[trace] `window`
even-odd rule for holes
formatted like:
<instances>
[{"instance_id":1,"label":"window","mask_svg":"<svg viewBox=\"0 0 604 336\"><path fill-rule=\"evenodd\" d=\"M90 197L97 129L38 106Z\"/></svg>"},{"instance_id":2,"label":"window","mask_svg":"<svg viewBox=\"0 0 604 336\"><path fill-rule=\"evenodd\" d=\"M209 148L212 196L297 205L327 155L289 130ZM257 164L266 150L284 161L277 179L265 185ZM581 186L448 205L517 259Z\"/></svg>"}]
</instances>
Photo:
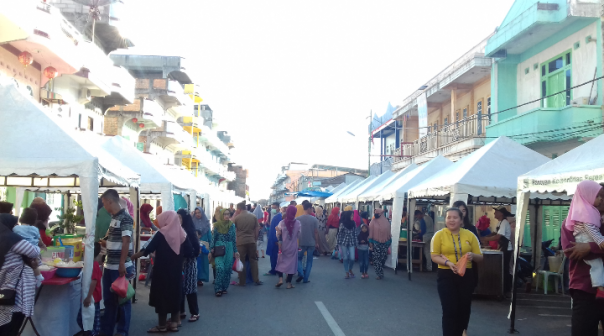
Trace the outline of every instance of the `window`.
<instances>
[{"instance_id":1,"label":"window","mask_svg":"<svg viewBox=\"0 0 604 336\"><path fill-rule=\"evenodd\" d=\"M434 132L437 132L438 128L438 120L434 122L433 128Z\"/></svg>"},{"instance_id":2,"label":"window","mask_svg":"<svg viewBox=\"0 0 604 336\"><path fill-rule=\"evenodd\" d=\"M477 119L478 127L477 131L478 135L481 135L482 133L482 100L481 100L477 102Z\"/></svg>"},{"instance_id":3,"label":"window","mask_svg":"<svg viewBox=\"0 0 604 336\"><path fill-rule=\"evenodd\" d=\"M468 108L464 108L463 111L463 119L467 118L467 114Z\"/></svg>"},{"instance_id":4,"label":"window","mask_svg":"<svg viewBox=\"0 0 604 336\"><path fill-rule=\"evenodd\" d=\"M541 106L545 108L559 108L570 105L572 98L572 93L570 89L572 85L572 62L571 51L569 50L564 53L552 59L547 61L542 64L541 81L541 86L540 90L542 99Z\"/></svg>"},{"instance_id":5,"label":"window","mask_svg":"<svg viewBox=\"0 0 604 336\"><path fill-rule=\"evenodd\" d=\"M86 118L88 119L87 130L92 131L94 131L94 119L91 117Z\"/></svg>"},{"instance_id":6,"label":"window","mask_svg":"<svg viewBox=\"0 0 604 336\"><path fill-rule=\"evenodd\" d=\"M460 110L456 111L455 120L456 122L459 121L459 111Z\"/></svg>"},{"instance_id":7,"label":"window","mask_svg":"<svg viewBox=\"0 0 604 336\"><path fill-rule=\"evenodd\" d=\"M82 115L80 114L78 114L78 121L77 128L80 129L82 124Z\"/></svg>"},{"instance_id":8,"label":"window","mask_svg":"<svg viewBox=\"0 0 604 336\"><path fill-rule=\"evenodd\" d=\"M446 116L444 119L444 126L447 126L448 124L448 119Z\"/></svg>"}]
</instances>

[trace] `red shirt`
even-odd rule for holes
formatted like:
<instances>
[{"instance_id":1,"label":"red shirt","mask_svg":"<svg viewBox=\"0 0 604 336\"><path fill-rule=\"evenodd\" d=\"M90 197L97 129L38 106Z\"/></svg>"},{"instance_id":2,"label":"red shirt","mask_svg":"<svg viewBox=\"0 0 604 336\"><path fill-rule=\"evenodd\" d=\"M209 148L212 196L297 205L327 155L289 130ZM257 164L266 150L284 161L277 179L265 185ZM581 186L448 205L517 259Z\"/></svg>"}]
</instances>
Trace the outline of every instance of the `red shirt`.
<instances>
[{"instance_id":1,"label":"red shirt","mask_svg":"<svg viewBox=\"0 0 604 336\"><path fill-rule=\"evenodd\" d=\"M263 223L268 224L268 220L269 214L268 212L264 211L264 214Z\"/></svg>"},{"instance_id":2,"label":"red shirt","mask_svg":"<svg viewBox=\"0 0 604 336\"><path fill-rule=\"evenodd\" d=\"M46 230L40 229L39 232L40 232L40 236L42 240L42 241L47 247L52 245L52 238L46 235Z\"/></svg>"},{"instance_id":3,"label":"red shirt","mask_svg":"<svg viewBox=\"0 0 604 336\"><path fill-rule=\"evenodd\" d=\"M91 280L95 280L97 281L96 286L93 293L93 298L95 303L101 302L102 298L102 293L101 284L102 272L100 266L98 262L94 261L92 276Z\"/></svg>"},{"instance_id":4,"label":"red shirt","mask_svg":"<svg viewBox=\"0 0 604 336\"><path fill-rule=\"evenodd\" d=\"M569 288L582 291L593 294L596 294L597 288L592 287L590 275L590 266L582 260L574 260L570 259L569 264L569 276L570 280L569 284ZM572 247L571 242L575 242L575 238L572 232L566 228L563 221L561 229L561 234L562 248L565 249ZM604 251L595 243L590 243L591 251L587 258L587 259L602 258L604 255ZM604 226L601 226L600 231L604 228Z\"/></svg>"}]
</instances>

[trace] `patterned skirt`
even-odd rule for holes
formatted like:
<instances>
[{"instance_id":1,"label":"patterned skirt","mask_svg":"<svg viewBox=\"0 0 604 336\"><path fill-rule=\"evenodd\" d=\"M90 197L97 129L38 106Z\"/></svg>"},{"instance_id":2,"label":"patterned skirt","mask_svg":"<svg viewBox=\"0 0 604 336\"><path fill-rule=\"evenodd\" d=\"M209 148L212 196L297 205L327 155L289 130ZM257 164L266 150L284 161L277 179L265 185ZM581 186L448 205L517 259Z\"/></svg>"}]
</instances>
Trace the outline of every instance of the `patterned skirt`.
<instances>
[{"instance_id":1,"label":"patterned skirt","mask_svg":"<svg viewBox=\"0 0 604 336\"><path fill-rule=\"evenodd\" d=\"M184 295L188 294L197 293L197 258L185 258L184 261L183 271L184 275L183 288Z\"/></svg>"}]
</instances>

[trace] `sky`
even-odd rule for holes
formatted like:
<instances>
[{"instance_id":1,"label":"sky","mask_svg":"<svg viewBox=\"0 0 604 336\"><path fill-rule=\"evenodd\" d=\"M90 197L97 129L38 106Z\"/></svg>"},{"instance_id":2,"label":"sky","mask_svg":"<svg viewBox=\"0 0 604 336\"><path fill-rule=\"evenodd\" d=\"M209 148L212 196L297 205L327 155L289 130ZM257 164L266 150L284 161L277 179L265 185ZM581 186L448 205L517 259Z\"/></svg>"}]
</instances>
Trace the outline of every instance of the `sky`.
<instances>
[{"instance_id":1,"label":"sky","mask_svg":"<svg viewBox=\"0 0 604 336\"><path fill-rule=\"evenodd\" d=\"M186 57L187 71L200 87L200 95L213 110L219 124L217 129L229 131L235 146L232 152L234 161L247 169L251 200L268 198L273 183L282 166L290 162L326 164L368 169L368 117L371 111L383 115L389 103L399 105L418 88L492 33L503 20L514 0L346 1L342 0L270 1L129 0L122 31L136 45L131 52L176 55Z\"/></svg>"}]
</instances>

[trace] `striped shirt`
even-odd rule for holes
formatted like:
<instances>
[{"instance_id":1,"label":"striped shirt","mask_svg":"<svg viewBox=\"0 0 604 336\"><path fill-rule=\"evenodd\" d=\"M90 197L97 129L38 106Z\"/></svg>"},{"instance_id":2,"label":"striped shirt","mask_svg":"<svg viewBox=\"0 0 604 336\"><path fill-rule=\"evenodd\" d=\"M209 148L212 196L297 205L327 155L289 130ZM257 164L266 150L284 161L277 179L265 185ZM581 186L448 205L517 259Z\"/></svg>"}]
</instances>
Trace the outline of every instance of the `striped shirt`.
<instances>
[{"instance_id":1,"label":"striped shirt","mask_svg":"<svg viewBox=\"0 0 604 336\"><path fill-rule=\"evenodd\" d=\"M574 226L574 233L575 237L578 234L583 233L587 233L593 240L596 244L601 245L604 243L604 238L600 232L599 228L596 228L594 225L587 223L576 222Z\"/></svg>"},{"instance_id":2,"label":"striped shirt","mask_svg":"<svg viewBox=\"0 0 604 336\"><path fill-rule=\"evenodd\" d=\"M0 272L0 289L16 290L16 304L13 306L0 306L0 325L5 325L11 321L13 313L18 312L22 313L27 317L32 316L34 311L36 281L32 269L24 264L23 260L23 256L30 258L37 258L40 254L40 249L36 246L34 246L25 240L21 240L11 248L11 250L6 254L4 263Z\"/></svg>"},{"instance_id":3,"label":"striped shirt","mask_svg":"<svg viewBox=\"0 0 604 336\"><path fill-rule=\"evenodd\" d=\"M107 253L107 259L105 265L105 269L118 270L121 258L122 242L122 237L128 237L132 238L133 228L133 220L125 209L121 209L117 214L113 215L109 226L107 244L106 243ZM128 255L125 262L125 267L127 268L133 266L130 256L133 254L133 243L131 238L129 245Z\"/></svg>"}]
</instances>

